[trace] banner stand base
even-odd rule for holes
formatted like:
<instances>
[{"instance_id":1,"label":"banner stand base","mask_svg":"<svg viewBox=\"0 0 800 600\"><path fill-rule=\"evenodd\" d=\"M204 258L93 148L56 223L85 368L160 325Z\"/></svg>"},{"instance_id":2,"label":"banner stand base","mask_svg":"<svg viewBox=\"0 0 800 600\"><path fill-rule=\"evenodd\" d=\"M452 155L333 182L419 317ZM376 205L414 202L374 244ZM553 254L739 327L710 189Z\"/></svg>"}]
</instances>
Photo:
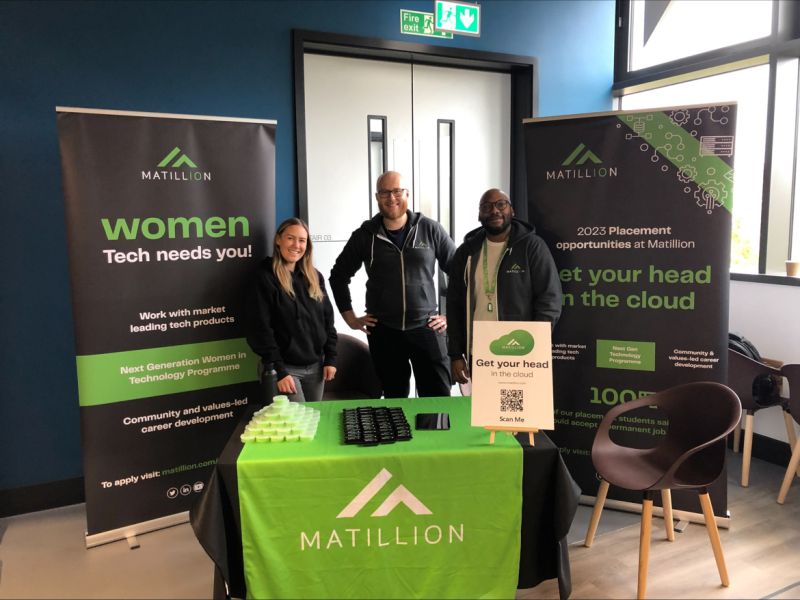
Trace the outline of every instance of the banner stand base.
<instances>
[{"instance_id":1,"label":"banner stand base","mask_svg":"<svg viewBox=\"0 0 800 600\"><path fill-rule=\"evenodd\" d=\"M189 511L182 512L151 520L129 525L124 527L91 535L85 535L86 549L121 540L127 540L130 548L131 549L139 548L139 544L136 536L173 526L185 523L189 521Z\"/></svg>"},{"instance_id":2,"label":"banner stand base","mask_svg":"<svg viewBox=\"0 0 800 600\"><path fill-rule=\"evenodd\" d=\"M612 499L607 498L604 504L604 508L610 508L640 514L642 511L642 504ZM673 509L673 520L680 522L689 522L705 525L704 515L701 513ZM715 520L719 528L730 529L731 513L727 511L727 517L714 516ZM592 496L580 495L579 505L594 506L595 501L595 497ZM663 518L663 508L654 505L652 508L653 515Z\"/></svg>"}]
</instances>

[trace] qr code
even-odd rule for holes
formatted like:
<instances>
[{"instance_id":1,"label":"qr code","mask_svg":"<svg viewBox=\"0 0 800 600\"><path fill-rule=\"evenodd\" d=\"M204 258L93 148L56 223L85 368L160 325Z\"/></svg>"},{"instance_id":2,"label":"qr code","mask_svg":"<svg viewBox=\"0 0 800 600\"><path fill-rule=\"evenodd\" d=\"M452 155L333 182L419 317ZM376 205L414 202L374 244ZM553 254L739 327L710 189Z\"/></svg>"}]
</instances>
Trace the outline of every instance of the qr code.
<instances>
[{"instance_id":1,"label":"qr code","mask_svg":"<svg viewBox=\"0 0 800 600\"><path fill-rule=\"evenodd\" d=\"M523 390L518 390L500 389L500 408L501 412L523 412Z\"/></svg>"}]
</instances>

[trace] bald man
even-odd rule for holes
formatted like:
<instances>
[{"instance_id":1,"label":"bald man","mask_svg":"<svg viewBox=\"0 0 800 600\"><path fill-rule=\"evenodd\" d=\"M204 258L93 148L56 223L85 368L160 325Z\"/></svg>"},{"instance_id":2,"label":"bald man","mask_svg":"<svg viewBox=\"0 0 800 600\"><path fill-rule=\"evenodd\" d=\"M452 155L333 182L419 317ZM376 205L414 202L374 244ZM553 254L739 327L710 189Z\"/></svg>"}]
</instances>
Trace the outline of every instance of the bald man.
<instances>
[{"instance_id":1,"label":"bald man","mask_svg":"<svg viewBox=\"0 0 800 600\"><path fill-rule=\"evenodd\" d=\"M452 262L447 297L447 313L449 320L449 352L453 380L465 384L470 380L471 334L473 321L548 321L554 326L561 314L562 292L558 273L551 254L544 241L536 234L533 226L516 218L509 196L501 189L491 188L480 197L478 215L481 226L466 235L463 243L457 250Z\"/></svg>"},{"instance_id":2,"label":"bald man","mask_svg":"<svg viewBox=\"0 0 800 600\"><path fill-rule=\"evenodd\" d=\"M400 173L390 170L377 178L375 195L379 213L355 230L336 261L330 275L331 290L342 317L351 328L367 333L371 357L387 399L409 397L411 368L413 370L419 396L450 396L451 381L444 334L447 327L447 319L439 313L434 277L437 261L441 270L447 274L455 249L455 244L439 223L408 209L409 192ZM363 265L367 271L366 313L358 317L353 309L349 286L352 277Z\"/></svg>"}]
</instances>

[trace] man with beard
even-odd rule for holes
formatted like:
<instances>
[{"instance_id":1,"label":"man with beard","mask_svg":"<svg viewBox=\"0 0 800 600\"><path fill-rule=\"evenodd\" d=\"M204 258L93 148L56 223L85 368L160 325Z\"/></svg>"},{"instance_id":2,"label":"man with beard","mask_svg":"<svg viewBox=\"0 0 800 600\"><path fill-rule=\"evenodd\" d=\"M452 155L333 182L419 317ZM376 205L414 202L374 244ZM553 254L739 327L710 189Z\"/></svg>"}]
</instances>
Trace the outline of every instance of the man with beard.
<instances>
[{"instance_id":1,"label":"man with beard","mask_svg":"<svg viewBox=\"0 0 800 600\"><path fill-rule=\"evenodd\" d=\"M509 196L501 190L493 188L486 191L480 199L478 217L482 227L469 232L454 256L447 298L447 313L450 323L448 352L451 359L452 376L459 384L469 383L473 321L549 321L553 327L561 314L562 294L558 273L550 251L531 225L515 218Z\"/></svg>"},{"instance_id":2,"label":"man with beard","mask_svg":"<svg viewBox=\"0 0 800 600\"><path fill-rule=\"evenodd\" d=\"M337 306L348 326L367 333L371 357L386 398L408 398L412 366L419 396L450 396L451 382L444 337L448 322L438 311L434 278L436 263L447 274L455 249L454 243L440 224L407 208L409 195L400 172L388 171L380 176L376 183L376 197L379 214L364 222L352 234L331 270L330 285ZM363 264L367 273L366 314L358 317L353 309L348 283Z\"/></svg>"}]
</instances>

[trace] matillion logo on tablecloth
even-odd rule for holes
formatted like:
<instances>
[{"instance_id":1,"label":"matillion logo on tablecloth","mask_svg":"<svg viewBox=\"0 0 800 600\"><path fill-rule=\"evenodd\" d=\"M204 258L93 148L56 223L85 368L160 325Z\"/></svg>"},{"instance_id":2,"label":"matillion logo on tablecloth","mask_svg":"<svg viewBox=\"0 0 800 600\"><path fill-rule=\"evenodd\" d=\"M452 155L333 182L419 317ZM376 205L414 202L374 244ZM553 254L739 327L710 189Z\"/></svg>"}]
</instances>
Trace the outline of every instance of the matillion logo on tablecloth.
<instances>
[{"instance_id":1,"label":"matillion logo on tablecloth","mask_svg":"<svg viewBox=\"0 0 800 600\"><path fill-rule=\"evenodd\" d=\"M196 164L191 158L181 151L180 146L175 146L157 165L157 169L163 170L141 170L141 179L151 181L167 181L190 182L194 181L198 182L211 181L212 177L210 171L203 171L198 168Z\"/></svg>"},{"instance_id":2,"label":"matillion logo on tablecloth","mask_svg":"<svg viewBox=\"0 0 800 600\"><path fill-rule=\"evenodd\" d=\"M431 524L423 528L416 525L412 527L391 526L386 528L357 528L351 527L341 530L331 529L324 542L323 533L319 529L310 534L304 531L300 532L300 551L312 548L318 550L328 550L332 548L381 547L392 545L402 546L407 545L416 546L421 544L434 545L444 542L451 544L464 542L464 523L443 525ZM432 511L402 484L399 484L369 517L387 517L398 505L403 504L415 515L433 515ZM335 518L340 519L353 518L374 498L392 477L391 473L383 467L378 473L347 505Z\"/></svg>"},{"instance_id":3,"label":"matillion logo on tablecloth","mask_svg":"<svg viewBox=\"0 0 800 600\"><path fill-rule=\"evenodd\" d=\"M372 514L373 517L380 517L388 515L400 503L404 504L416 515L433 514L426 506L402 484L396 488ZM384 468L365 486L342 511L335 518L347 518L354 517L380 490L393 475Z\"/></svg>"},{"instance_id":4,"label":"matillion logo on tablecloth","mask_svg":"<svg viewBox=\"0 0 800 600\"><path fill-rule=\"evenodd\" d=\"M566 159L562 162L561 166L566 168L550 170L545 171L547 180L565 180L616 177L618 172L618 167L608 167L600 166L603 162L598 156L583 143L579 143ZM588 162L592 166L583 166Z\"/></svg>"}]
</instances>

